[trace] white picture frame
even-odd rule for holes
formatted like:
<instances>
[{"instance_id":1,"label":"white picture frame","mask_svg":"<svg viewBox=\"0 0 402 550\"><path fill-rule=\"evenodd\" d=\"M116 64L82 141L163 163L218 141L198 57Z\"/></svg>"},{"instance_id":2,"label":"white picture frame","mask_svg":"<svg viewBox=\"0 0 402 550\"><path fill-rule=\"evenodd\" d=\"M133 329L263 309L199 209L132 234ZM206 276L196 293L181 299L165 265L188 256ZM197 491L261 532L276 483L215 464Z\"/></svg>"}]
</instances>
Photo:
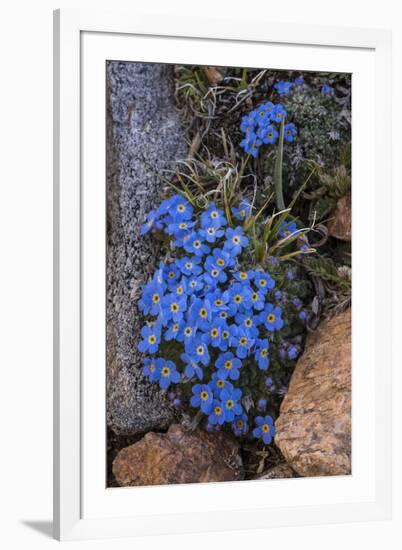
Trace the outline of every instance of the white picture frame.
<instances>
[{"instance_id":1,"label":"white picture frame","mask_svg":"<svg viewBox=\"0 0 402 550\"><path fill-rule=\"evenodd\" d=\"M384 519L391 515L391 348L390 344L391 324L390 244L391 222L388 210L378 208L380 198L391 190L391 165L389 139L385 139L391 124L390 89L391 36L389 31L279 24L260 19L235 19L159 17L114 12L59 10L54 13L54 239L55 243L54 374L54 536L61 540L247 528ZM104 273L105 153L103 68L107 59L264 67L262 60L268 48L277 68L349 71L353 73L353 305L353 467L352 476L177 486L106 489L103 479L105 468L104 399L104 345L98 339L104 337ZM372 117L373 105L381 106ZM266 483L271 487L267 498Z\"/></svg>"}]
</instances>

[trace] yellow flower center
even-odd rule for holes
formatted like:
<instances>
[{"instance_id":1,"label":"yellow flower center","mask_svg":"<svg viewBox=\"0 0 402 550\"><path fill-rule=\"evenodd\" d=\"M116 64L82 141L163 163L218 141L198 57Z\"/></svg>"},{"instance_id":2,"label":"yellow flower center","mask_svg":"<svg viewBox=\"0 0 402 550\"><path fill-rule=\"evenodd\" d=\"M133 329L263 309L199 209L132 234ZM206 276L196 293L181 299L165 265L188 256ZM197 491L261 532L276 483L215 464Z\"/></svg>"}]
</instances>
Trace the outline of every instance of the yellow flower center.
<instances>
[{"instance_id":1,"label":"yellow flower center","mask_svg":"<svg viewBox=\"0 0 402 550\"><path fill-rule=\"evenodd\" d=\"M239 341L240 345L242 345L243 346L247 344L247 338L245 337L241 337Z\"/></svg>"},{"instance_id":2,"label":"yellow flower center","mask_svg":"<svg viewBox=\"0 0 402 550\"><path fill-rule=\"evenodd\" d=\"M240 238L238 236L234 236L232 240L235 245L236 243L236 245L240 243Z\"/></svg>"},{"instance_id":3,"label":"yellow flower center","mask_svg":"<svg viewBox=\"0 0 402 550\"><path fill-rule=\"evenodd\" d=\"M222 332L222 338L224 339L228 339L229 335L229 332L225 330L225 331Z\"/></svg>"},{"instance_id":4,"label":"yellow flower center","mask_svg":"<svg viewBox=\"0 0 402 550\"><path fill-rule=\"evenodd\" d=\"M223 312L220 312L219 316L224 319L226 319L228 315L226 311L221 311Z\"/></svg>"},{"instance_id":5,"label":"yellow flower center","mask_svg":"<svg viewBox=\"0 0 402 550\"><path fill-rule=\"evenodd\" d=\"M274 314L272 313L267 316L267 320L269 323L273 323L274 322L276 318Z\"/></svg>"},{"instance_id":6,"label":"yellow flower center","mask_svg":"<svg viewBox=\"0 0 402 550\"><path fill-rule=\"evenodd\" d=\"M215 415L220 416L222 413L222 408L220 406L216 406L214 409L214 411Z\"/></svg>"},{"instance_id":7,"label":"yellow flower center","mask_svg":"<svg viewBox=\"0 0 402 550\"><path fill-rule=\"evenodd\" d=\"M175 277L175 274L172 270L170 273L169 271L168 277L172 279L173 278Z\"/></svg>"},{"instance_id":8,"label":"yellow flower center","mask_svg":"<svg viewBox=\"0 0 402 550\"><path fill-rule=\"evenodd\" d=\"M199 240L195 240L197 241L194 241L194 246L195 248L199 248L201 246L201 242Z\"/></svg>"},{"instance_id":9,"label":"yellow flower center","mask_svg":"<svg viewBox=\"0 0 402 550\"><path fill-rule=\"evenodd\" d=\"M245 280L249 277L248 276L247 273L243 272L240 272L239 275L240 279Z\"/></svg>"},{"instance_id":10,"label":"yellow flower center","mask_svg":"<svg viewBox=\"0 0 402 550\"><path fill-rule=\"evenodd\" d=\"M241 303L242 299L241 295L236 295L234 298L235 303Z\"/></svg>"},{"instance_id":11,"label":"yellow flower center","mask_svg":"<svg viewBox=\"0 0 402 550\"><path fill-rule=\"evenodd\" d=\"M187 262L185 265L185 267L187 270L191 270L193 265L191 262Z\"/></svg>"},{"instance_id":12,"label":"yellow flower center","mask_svg":"<svg viewBox=\"0 0 402 550\"><path fill-rule=\"evenodd\" d=\"M219 379L217 382L217 387L219 388L223 388L225 384L224 380Z\"/></svg>"},{"instance_id":13,"label":"yellow flower center","mask_svg":"<svg viewBox=\"0 0 402 550\"><path fill-rule=\"evenodd\" d=\"M214 328L211 331L211 336L215 338L217 337L219 333L218 329Z\"/></svg>"},{"instance_id":14,"label":"yellow flower center","mask_svg":"<svg viewBox=\"0 0 402 550\"><path fill-rule=\"evenodd\" d=\"M214 304L217 306L221 306L223 305L223 301L219 299L215 300Z\"/></svg>"},{"instance_id":15,"label":"yellow flower center","mask_svg":"<svg viewBox=\"0 0 402 550\"><path fill-rule=\"evenodd\" d=\"M245 323L246 327L251 327L252 325L252 320L250 319L246 319Z\"/></svg>"},{"instance_id":16,"label":"yellow flower center","mask_svg":"<svg viewBox=\"0 0 402 550\"><path fill-rule=\"evenodd\" d=\"M175 313L176 312L179 310L179 307L177 303L172 303L171 306L171 311Z\"/></svg>"},{"instance_id":17,"label":"yellow flower center","mask_svg":"<svg viewBox=\"0 0 402 550\"><path fill-rule=\"evenodd\" d=\"M232 361L228 360L226 362L225 360L224 367L225 369L230 370L232 367Z\"/></svg>"},{"instance_id":18,"label":"yellow flower center","mask_svg":"<svg viewBox=\"0 0 402 550\"><path fill-rule=\"evenodd\" d=\"M269 351L265 348L263 349L262 349L260 353L261 357L265 357L264 358L267 356L268 352Z\"/></svg>"},{"instance_id":19,"label":"yellow flower center","mask_svg":"<svg viewBox=\"0 0 402 550\"><path fill-rule=\"evenodd\" d=\"M152 344L156 343L156 339L155 335L151 335L148 337L148 341L151 345Z\"/></svg>"},{"instance_id":20,"label":"yellow flower center","mask_svg":"<svg viewBox=\"0 0 402 550\"><path fill-rule=\"evenodd\" d=\"M233 408L234 404L234 401L232 400L228 400L226 403L226 407L229 409Z\"/></svg>"},{"instance_id":21,"label":"yellow flower center","mask_svg":"<svg viewBox=\"0 0 402 550\"><path fill-rule=\"evenodd\" d=\"M169 376L170 372L170 369L168 367L164 367L161 372L162 376L166 377Z\"/></svg>"},{"instance_id":22,"label":"yellow flower center","mask_svg":"<svg viewBox=\"0 0 402 550\"><path fill-rule=\"evenodd\" d=\"M154 303L159 303L160 301L160 296L158 294L154 294L152 297L153 304Z\"/></svg>"},{"instance_id":23,"label":"yellow flower center","mask_svg":"<svg viewBox=\"0 0 402 550\"><path fill-rule=\"evenodd\" d=\"M218 266L222 266L221 267L225 265L225 261L223 259L219 258L217 261Z\"/></svg>"},{"instance_id":24,"label":"yellow flower center","mask_svg":"<svg viewBox=\"0 0 402 550\"><path fill-rule=\"evenodd\" d=\"M179 226L180 229L185 229L187 228L187 224L185 223L180 223Z\"/></svg>"},{"instance_id":25,"label":"yellow flower center","mask_svg":"<svg viewBox=\"0 0 402 550\"><path fill-rule=\"evenodd\" d=\"M265 279L261 279L259 282L259 284L261 287L265 287L266 285L267 284Z\"/></svg>"},{"instance_id":26,"label":"yellow flower center","mask_svg":"<svg viewBox=\"0 0 402 550\"><path fill-rule=\"evenodd\" d=\"M269 425L267 424L263 424L262 427L261 426L263 432L265 433L269 433L270 429Z\"/></svg>"},{"instance_id":27,"label":"yellow flower center","mask_svg":"<svg viewBox=\"0 0 402 550\"><path fill-rule=\"evenodd\" d=\"M179 324L177 323L176 322L173 326L173 331L176 332L177 332L179 328Z\"/></svg>"},{"instance_id":28,"label":"yellow flower center","mask_svg":"<svg viewBox=\"0 0 402 550\"><path fill-rule=\"evenodd\" d=\"M215 269L213 270L212 270L211 274L213 277L217 277L219 273L219 271Z\"/></svg>"},{"instance_id":29,"label":"yellow flower center","mask_svg":"<svg viewBox=\"0 0 402 550\"><path fill-rule=\"evenodd\" d=\"M209 235L213 235L215 232L216 231L212 228L208 228L207 232Z\"/></svg>"},{"instance_id":30,"label":"yellow flower center","mask_svg":"<svg viewBox=\"0 0 402 550\"><path fill-rule=\"evenodd\" d=\"M243 426L243 420L239 419L236 424L237 424L237 427L242 428Z\"/></svg>"},{"instance_id":31,"label":"yellow flower center","mask_svg":"<svg viewBox=\"0 0 402 550\"><path fill-rule=\"evenodd\" d=\"M181 213L185 211L185 206L183 204L179 204L177 208L178 212L182 212Z\"/></svg>"},{"instance_id":32,"label":"yellow flower center","mask_svg":"<svg viewBox=\"0 0 402 550\"><path fill-rule=\"evenodd\" d=\"M149 368L150 372L154 372L156 368L154 363L151 363L149 366Z\"/></svg>"},{"instance_id":33,"label":"yellow flower center","mask_svg":"<svg viewBox=\"0 0 402 550\"><path fill-rule=\"evenodd\" d=\"M204 354L204 350L203 346L198 346L196 350L197 354L198 355L202 355Z\"/></svg>"},{"instance_id":34,"label":"yellow flower center","mask_svg":"<svg viewBox=\"0 0 402 550\"><path fill-rule=\"evenodd\" d=\"M254 302L258 300L258 295L257 293L253 293L252 296L252 301L254 301Z\"/></svg>"},{"instance_id":35,"label":"yellow flower center","mask_svg":"<svg viewBox=\"0 0 402 550\"><path fill-rule=\"evenodd\" d=\"M186 336L190 336L192 334L192 330L191 327L186 327L184 331L184 332Z\"/></svg>"},{"instance_id":36,"label":"yellow flower center","mask_svg":"<svg viewBox=\"0 0 402 550\"><path fill-rule=\"evenodd\" d=\"M212 211L211 214L210 213L212 219L214 219L218 218L218 212L216 211Z\"/></svg>"},{"instance_id":37,"label":"yellow flower center","mask_svg":"<svg viewBox=\"0 0 402 550\"><path fill-rule=\"evenodd\" d=\"M200 316L203 318L206 318L207 316L207 309L205 308L201 308L200 312Z\"/></svg>"},{"instance_id":38,"label":"yellow flower center","mask_svg":"<svg viewBox=\"0 0 402 550\"><path fill-rule=\"evenodd\" d=\"M205 401L206 400L208 399L209 395L207 391L202 391L200 395L200 398Z\"/></svg>"}]
</instances>

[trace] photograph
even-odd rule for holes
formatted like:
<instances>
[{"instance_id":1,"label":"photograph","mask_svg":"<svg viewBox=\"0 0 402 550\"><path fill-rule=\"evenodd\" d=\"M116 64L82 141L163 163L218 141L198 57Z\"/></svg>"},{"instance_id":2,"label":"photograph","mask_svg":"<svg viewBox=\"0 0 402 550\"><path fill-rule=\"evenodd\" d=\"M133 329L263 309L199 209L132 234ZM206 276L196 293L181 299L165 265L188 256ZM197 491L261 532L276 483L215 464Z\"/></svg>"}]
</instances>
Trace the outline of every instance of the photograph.
<instances>
[{"instance_id":1,"label":"photograph","mask_svg":"<svg viewBox=\"0 0 402 550\"><path fill-rule=\"evenodd\" d=\"M2 273L3 365L2 539L5 550L54 550L56 543L74 541L74 550L160 550L214 550L223 543L232 550L273 546L281 550L334 550L363 547L367 550L402 548L402 503L401 479L402 445L399 351L402 295L402 254L399 221L402 202L402 102L397 100L402 86L402 20L389 0L378 5L342 0L327 5L317 0L288 0L285 7L228 0L131 2L94 0L34 3L26 0L7 4L2 11L3 72L1 129L4 135L2 216L5 251Z\"/></svg>"},{"instance_id":2,"label":"photograph","mask_svg":"<svg viewBox=\"0 0 402 550\"><path fill-rule=\"evenodd\" d=\"M352 286L352 74L267 68L184 65L109 60L105 62L106 186L106 389L105 417L107 470L104 483L107 488L346 475L352 474L351 302Z\"/></svg>"}]
</instances>

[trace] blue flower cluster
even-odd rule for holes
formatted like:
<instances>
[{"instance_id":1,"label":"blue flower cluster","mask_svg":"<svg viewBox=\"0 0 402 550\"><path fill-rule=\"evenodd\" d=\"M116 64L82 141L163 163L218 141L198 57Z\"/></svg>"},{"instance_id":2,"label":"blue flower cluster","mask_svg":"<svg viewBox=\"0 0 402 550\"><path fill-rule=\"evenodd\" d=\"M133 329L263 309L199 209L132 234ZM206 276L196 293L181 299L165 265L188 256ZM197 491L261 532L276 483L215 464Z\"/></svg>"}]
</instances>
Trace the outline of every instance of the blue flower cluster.
<instances>
[{"instance_id":1,"label":"blue flower cluster","mask_svg":"<svg viewBox=\"0 0 402 550\"><path fill-rule=\"evenodd\" d=\"M297 88L301 88L304 83L304 79L301 75L294 80L294 82L286 81L280 81L274 84L274 88L278 95L286 95L290 93L291 93L292 89Z\"/></svg>"},{"instance_id":2,"label":"blue flower cluster","mask_svg":"<svg viewBox=\"0 0 402 550\"><path fill-rule=\"evenodd\" d=\"M288 81L278 81L274 86L275 91L280 95L285 95L291 92L292 86L293 88L293 83Z\"/></svg>"},{"instance_id":3,"label":"blue flower cluster","mask_svg":"<svg viewBox=\"0 0 402 550\"><path fill-rule=\"evenodd\" d=\"M246 136L241 142L241 146L245 152L256 158L259 152L259 148L264 144L275 144L279 136L278 126L286 116L286 111L282 104L275 104L269 101L242 117L240 129ZM296 135L296 126L292 123L284 125L284 139L290 142L293 141Z\"/></svg>"},{"instance_id":4,"label":"blue flower cluster","mask_svg":"<svg viewBox=\"0 0 402 550\"><path fill-rule=\"evenodd\" d=\"M277 125L280 124L287 114L285 108L281 103L275 104L270 101L267 101L241 118L240 130L246 135L240 144L245 152L257 159L260 148L263 144L274 144L278 141L279 133ZM304 85L304 78L300 76L293 81L279 81L274 84L274 90L280 96L284 96L289 94L295 89L301 89ZM294 123L287 123L284 128L284 139L289 142L293 142L297 133ZM327 84L321 86L321 94L330 96L334 95L334 89Z\"/></svg>"},{"instance_id":5,"label":"blue flower cluster","mask_svg":"<svg viewBox=\"0 0 402 550\"><path fill-rule=\"evenodd\" d=\"M196 213L190 203L179 194L162 202L156 211L150 212L141 230L142 235L155 229L164 231L171 239L171 245L175 252L175 259L169 263L161 263L151 280L144 286L138 304L140 309L148 318L141 332L140 351L147 354L144 364L144 374L164 390L175 384L191 384L190 405L206 415L209 427L230 425L237 436L248 433L250 420L242 402L243 394L241 387L237 387L243 369L255 368L265 372L269 367L270 335L283 328L282 310L272 302L276 282L268 272L259 270L241 270L239 259L249 243L241 225L229 227L223 211L212 202L204 212ZM238 208L232 208L233 217L241 222L251 213L251 205L243 199ZM257 422L253 435L265 442L269 441L266 433L275 434L271 418L268 431ZM171 356L172 342L180 351Z\"/></svg>"},{"instance_id":6,"label":"blue flower cluster","mask_svg":"<svg viewBox=\"0 0 402 550\"><path fill-rule=\"evenodd\" d=\"M286 81L279 81L274 84L274 88L277 94L281 96L286 95L291 93L294 88L301 88L304 84L304 78L300 75L294 82ZM331 86L327 84L323 84L321 87L321 94L330 96L334 94L334 90Z\"/></svg>"}]
</instances>

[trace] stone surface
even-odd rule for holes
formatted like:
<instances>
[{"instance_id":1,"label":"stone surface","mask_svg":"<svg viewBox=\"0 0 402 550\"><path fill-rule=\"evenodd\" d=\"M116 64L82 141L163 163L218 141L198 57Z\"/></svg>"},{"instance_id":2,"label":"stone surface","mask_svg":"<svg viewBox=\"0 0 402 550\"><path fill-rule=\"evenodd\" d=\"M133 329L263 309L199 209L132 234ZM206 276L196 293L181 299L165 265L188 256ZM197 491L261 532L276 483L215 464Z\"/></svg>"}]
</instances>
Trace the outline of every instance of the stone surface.
<instances>
[{"instance_id":1,"label":"stone surface","mask_svg":"<svg viewBox=\"0 0 402 550\"><path fill-rule=\"evenodd\" d=\"M297 473L285 462L283 462L269 469L265 472L258 476L257 480L280 479L299 477Z\"/></svg>"},{"instance_id":2,"label":"stone surface","mask_svg":"<svg viewBox=\"0 0 402 550\"><path fill-rule=\"evenodd\" d=\"M192 432L186 431L181 424L173 424L166 434L162 434L151 432L147 434L138 442L121 450L113 462L113 472L118 484L122 486L153 485L241 480L241 459L238 453L239 447L236 441L230 436L222 432L210 434L199 428Z\"/></svg>"},{"instance_id":3,"label":"stone surface","mask_svg":"<svg viewBox=\"0 0 402 550\"><path fill-rule=\"evenodd\" d=\"M333 318L322 322L315 333L308 336L304 353L299 360L292 376L288 392L281 405L280 414L276 422L277 433L275 441L289 464L297 473L303 476L343 475L351 473L351 311L347 310Z\"/></svg>"},{"instance_id":4,"label":"stone surface","mask_svg":"<svg viewBox=\"0 0 402 550\"><path fill-rule=\"evenodd\" d=\"M139 288L154 270L156 257L156 246L149 237L140 238L139 229L147 212L155 206L162 186L161 179L164 169L171 168L174 161L185 157L187 149L182 126L174 104L174 84L171 66L158 64L108 62L106 67L107 85L107 363L107 424L115 433L129 435L167 427L172 419L172 412L162 394L144 378L141 372L141 359L136 350L137 340L143 322L135 304Z\"/></svg>"},{"instance_id":5,"label":"stone surface","mask_svg":"<svg viewBox=\"0 0 402 550\"><path fill-rule=\"evenodd\" d=\"M351 222L352 218L351 199L351 193L338 200L337 205L334 211L331 215L332 218L328 224L328 230L330 235L344 241L351 241Z\"/></svg>"}]
</instances>

